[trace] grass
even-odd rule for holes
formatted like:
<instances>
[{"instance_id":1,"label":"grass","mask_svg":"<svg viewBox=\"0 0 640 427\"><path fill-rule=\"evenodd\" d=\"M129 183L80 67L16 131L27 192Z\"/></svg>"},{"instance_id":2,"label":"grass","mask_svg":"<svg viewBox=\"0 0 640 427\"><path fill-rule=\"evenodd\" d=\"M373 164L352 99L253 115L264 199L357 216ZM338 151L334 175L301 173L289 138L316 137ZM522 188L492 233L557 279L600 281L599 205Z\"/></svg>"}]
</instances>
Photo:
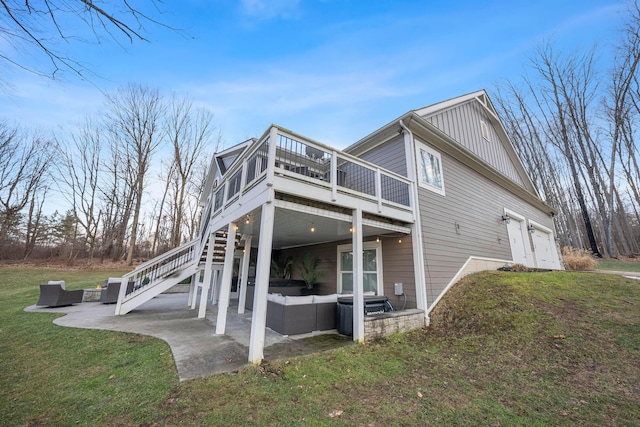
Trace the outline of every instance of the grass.
<instances>
[{"instance_id":1,"label":"grass","mask_svg":"<svg viewBox=\"0 0 640 427\"><path fill-rule=\"evenodd\" d=\"M616 271L635 272L640 272L640 261L626 261L611 259L606 260L598 260L596 267L597 269L606 270Z\"/></svg>"},{"instance_id":2,"label":"grass","mask_svg":"<svg viewBox=\"0 0 640 427\"><path fill-rule=\"evenodd\" d=\"M53 315L25 313L21 310L37 300L37 283L52 276L52 270L35 269L0 269L0 425L305 425L317 426L332 425L398 426L411 425L518 425L535 426L560 425L635 425L640 417L640 283L617 276L586 273L528 273L490 272L467 277L452 289L432 314L432 327L373 343L346 347L311 356L268 362L233 373L179 383L169 349L159 340L127 334L62 328L52 325ZM63 272L70 288L81 288L114 272Z\"/></svg>"}]
</instances>

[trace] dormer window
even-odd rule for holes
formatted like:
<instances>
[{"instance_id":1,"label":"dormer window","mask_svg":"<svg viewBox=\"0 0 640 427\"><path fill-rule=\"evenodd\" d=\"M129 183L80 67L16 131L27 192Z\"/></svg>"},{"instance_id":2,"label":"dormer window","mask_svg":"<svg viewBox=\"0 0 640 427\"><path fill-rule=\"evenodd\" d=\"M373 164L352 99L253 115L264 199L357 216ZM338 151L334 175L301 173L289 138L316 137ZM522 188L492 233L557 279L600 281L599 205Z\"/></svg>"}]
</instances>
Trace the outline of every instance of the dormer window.
<instances>
[{"instance_id":1,"label":"dormer window","mask_svg":"<svg viewBox=\"0 0 640 427\"><path fill-rule=\"evenodd\" d=\"M486 140L489 141L489 128L486 122L481 120L480 122L481 128L482 137Z\"/></svg>"}]
</instances>

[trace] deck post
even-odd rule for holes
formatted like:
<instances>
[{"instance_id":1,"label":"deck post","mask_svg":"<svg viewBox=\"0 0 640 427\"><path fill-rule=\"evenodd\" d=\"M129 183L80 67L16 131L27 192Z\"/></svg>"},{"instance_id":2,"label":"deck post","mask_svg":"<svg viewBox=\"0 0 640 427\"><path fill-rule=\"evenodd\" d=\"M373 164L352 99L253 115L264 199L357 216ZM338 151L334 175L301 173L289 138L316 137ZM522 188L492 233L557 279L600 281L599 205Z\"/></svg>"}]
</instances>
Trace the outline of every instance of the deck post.
<instances>
[{"instance_id":1,"label":"deck post","mask_svg":"<svg viewBox=\"0 0 640 427\"><path fill-rule=\"evenodd\" d=\"M235 250L236 224L237 223L231 222L228 226L225 256L222 277L220 284L220 293L218 301L218 309L216 325L216 334L221 335L225 334L228 307L230 298L230 291L233 273L233 265Z\"/></svg>"},{"instance_id":2,"label":"deck post","mask_svg":"<svg viewBox=\"0 0 640 427\"><path fill-rule=\"evenodd\" d=\"M252 236L247 234L244 238L244 251L242 259L242 263L240 272L240 276L238 279L239 294L238 309L238 314L243 314L245 310L246 295L247 289L248 277L249 265L251 254L251 248Z\"/></svg>"},{"instance_id":3,"label":"deck post","mask_svg":"<svg viewBox=\"0 0 640 427\"><path fill-rule=\"evenodd\" d=\"M364 311L363 270L363 251L362 228L362 210L358 208L353 210L352 217L352 246L353 266L352 270L353 280L353 340L357 342L364 342Z\"/></svg>"},{"instance_id":4,"label":"deck post","mask_svg":"<svg viewBox=\"0 0 640 427\"><path fill-rule=\"evenodd\" d=\"M251 330L248 362L256 364L260 363L263 358L263 354L265 337L267 306L267 298L269 282L275 211L275 207L273 202L266 202L262 207L256 275L256 281L254 289L254 301L251 326Z\"/></svg>"},{"instance_id":5,"label":"deck post","mask_svg":"<svg viewBox=\"0 0 640 427\"><path fill-rule=\"evenodd\" d=\"M331 198L334 203L337 199L337 188L338 184L337 179L337 164L338 160L337 153L334 149L331 154L330 174L331 194Z\"/></svg>"},{"instance_id":6,"label":"deck post","mask_svg":"<svg viewBox=\"0 0 640 427\"><path fill-rule=\"evenodd\" d=\"M194 273L190 278L190 282L188 300L187 305L192 308L193 308L194 294L196 292L197 288L197 278L198 280L200 270L197 270L197 273Z\"/></svg>"},{"instance_id":7,"label":"deck post","mask_svg":"<svg viewBox=\"0 0 640 427\"><path fill-rule=\"evenodd\" d=\"M220 279L219 281L220 271L217 267L216 269L214 269L212 273L211 286L211 294L210 298L212 305L216 305L218 301L217 302L217 297Z\"/></svg>"},{"instance_id":8,"label":"deck post","mask_svg":"<svg viewBox=\"0 0 640 427\"><path fill-rule=\"evenodd\" d=\"M209 233L207 248L207 254L205 262L204 270L204 274L203 281L201 287L201 292L200 305L198 314L198 318L204 318L206 314L207 297L211 280L213 256L213 250L215 242L215 233ZM197 296L197 294L193 297Z\"/></svg>"}]
</instances>

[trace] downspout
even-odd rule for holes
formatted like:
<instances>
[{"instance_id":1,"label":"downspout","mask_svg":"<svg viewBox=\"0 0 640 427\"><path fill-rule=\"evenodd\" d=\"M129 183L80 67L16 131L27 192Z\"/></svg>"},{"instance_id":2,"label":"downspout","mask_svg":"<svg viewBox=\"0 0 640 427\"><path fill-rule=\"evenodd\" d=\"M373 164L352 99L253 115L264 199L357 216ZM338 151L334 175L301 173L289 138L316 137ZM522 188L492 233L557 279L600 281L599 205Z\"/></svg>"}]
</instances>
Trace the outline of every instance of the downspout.
<instances>
[{"instance_id":1,"label":"downspout","mask_svg":"<svg viewBox=\"0 0 640 427\"><path fill-rule=\"evenodd\" d=\"M401 118L398 123L401 127L409 136L409 141L408 145L405 136L405 154L409 163L407 166L407 176L413 183L413 191L412 198L414 221L412 233L412 244L414 268L414 274L416 282L416 303L418 308L424 311L425 315L425 322L428 326L430 322L428 308L426 290L425 271L421 221L418 198L418 188L416 172L416 165L414 136L412 132L404 123Z\"/></svg>"}]
</instances>

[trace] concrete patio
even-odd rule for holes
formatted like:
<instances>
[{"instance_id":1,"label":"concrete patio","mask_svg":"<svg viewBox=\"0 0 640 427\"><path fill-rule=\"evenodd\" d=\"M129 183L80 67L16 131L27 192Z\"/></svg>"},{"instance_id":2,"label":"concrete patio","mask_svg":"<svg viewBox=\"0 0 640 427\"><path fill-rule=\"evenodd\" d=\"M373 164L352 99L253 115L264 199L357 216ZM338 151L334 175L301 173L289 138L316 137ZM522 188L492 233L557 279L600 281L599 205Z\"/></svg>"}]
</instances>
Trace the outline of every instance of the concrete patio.
<instances>
[{"instance_id":1,"label":"concrete patio","mask_svg":"<svg viewBox=\"0 0 640 427\"><path fill-rule=\"evenodd\" d=\"M251 311L237 315L237 301L233 300L228 312L225 335L215 335L217 306L210 306L204 319L197 319L197 312L187 306L188 295L184 293L161 294L125 316L114 316L115 305L93 302L85 302L71 306L52 308L33 306L24 309L28 312L43 312L67 314L54 320L54 324L61 326L135 333L157 337L167 342L171 348L180 380L198 378L226 372L233 372L248 364L249 342L251 323ZM267 328L265 338L264 359L269 360L282 359L320 352L329 349L349 345L353 342L350 338L338 334L334 331L313 333L291 337L281 335Z\"/></svg>"}]
</instances>

